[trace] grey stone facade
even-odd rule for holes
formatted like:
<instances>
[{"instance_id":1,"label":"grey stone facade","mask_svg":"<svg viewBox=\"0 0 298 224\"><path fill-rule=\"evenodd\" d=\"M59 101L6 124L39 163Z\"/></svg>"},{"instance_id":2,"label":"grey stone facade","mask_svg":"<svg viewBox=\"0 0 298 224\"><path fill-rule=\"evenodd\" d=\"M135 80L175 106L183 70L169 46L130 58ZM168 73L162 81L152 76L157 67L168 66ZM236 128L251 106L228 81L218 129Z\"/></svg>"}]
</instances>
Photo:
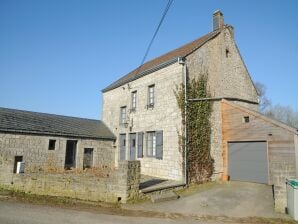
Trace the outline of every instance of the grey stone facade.
<instances>
[{"instance_id":1,"label":"grey stone facade","mask_svg":"<svg viewBox=\"0 0 298 224\"><path fill-rule=\"evenodd\" d=\"M77 142L75 168L83 169L83 154L85 148L93 148L93 167L101 167L103 166L114 167L115 149L112 144L114 144L112 140L85 139L71 138L52 136L43 136L24 134L18 134L0 133L0 156L2 160L6 160L9 167L9 173L13 173L14 160L15 156L23 156L23 160L25 163L25 172L33 172L41 170L47 167L50 168L59 168L64 169L65 162L66 144L67 140L76 140ZM49 140L56 140L55 146L55 150L49 150Z\"/></svg>"},{"instance_id":2,"label":"grey stone facade","mask_svg":"<svg viewBox=\"0 0 298 224\"><path fill-rule=\"evenodd\" d=\"M144 132L144 158L138 158L141 162L141 172L143 174L172 179L182 179L182 158L178 148L178 137L177 132L181 130L181 117L174 93L175 86L181 83L183 79L182 65L176 63L172 65L136 80L128 85L103 93L103 105L102 118L105 123L117 137L116 165L118 163L119 157L119 134L126 134L126 159L129 159L129 134L133 133ZM153 131L159 131L163 131L163 158L162 160L146 156L146 132ZM127 106L127 111L131 108L131 93L137 90L137 101L136 110L131 112L127 112L127 117L128 124L127 127L119 124L120 111L120 107ZM155 103L153 108L147 108L148 86L155 84Z\"/></svg>"},{"instance_id":3,"label":"grey stone facade","mask_svg":"<svg viewBox=\"0 0 298 224\"><path fill-rule=\"evenodd\" d=\"M258 99L257 93L248 72L235 43L233 35L233 29L229 26L225 26L221 32L216 36L185 57L185 64L181 64L178 60L174 63L116 88L103 92L103 103L102 118L105 123L118 138L120 134L126 134L126 142L129 143L129 133L135 133L142 132L146 135L147 131L163 130L163 136L164 146L163 150L164 156L162 160L160 160L146 156L146 137L144 140L144 158L135 158L141 161L141 170L142 174L150 175L165 178L179 180L183 180L182 156L179 150L178 137L178 133L182 133L181 116L174 93L176 86L182 84L184 79L183 66L187 66L187 74L189 79L197 78L202 74L208 74L208 86L212 97L232 97L250 101L257 103ZM213 105L213 110L211 118L212 128L212 137L211 152L215 162L215 170L213 178L216 179L220 177L223 171L221 144L221 124L220 101L215 101ZM137 90L137 109L127 114L128 125L126 127L119 125L120 107L126 106L130 110L131 104L131 93ZM155 93L156 101L154 108L147 108L148 96L148 86L154 84L156 91ZM258 105L252 103L238 102L242 105L254 110L258 110ZM126 160L129 156L130 146L126 143ZM119 153L119 141L116 141L117 151ZM119 154L116 158L116 164L119 159Z\"/></svg>"}]
</instances>

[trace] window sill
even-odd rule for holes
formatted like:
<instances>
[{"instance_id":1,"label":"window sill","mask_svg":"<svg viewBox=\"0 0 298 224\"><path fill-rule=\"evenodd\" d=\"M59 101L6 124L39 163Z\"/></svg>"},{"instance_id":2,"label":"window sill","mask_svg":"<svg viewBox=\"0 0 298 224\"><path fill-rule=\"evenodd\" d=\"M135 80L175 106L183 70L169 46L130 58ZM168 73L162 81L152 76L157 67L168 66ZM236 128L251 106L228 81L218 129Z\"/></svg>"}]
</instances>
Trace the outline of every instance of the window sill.
<instances>
[{"instance_id":1,"label":"window sill","mask_svg":"<svg viewBox=\"0 0 298 224\"><path fill-rule=\"evenodd\" d=\"M154 104L149 105L145 106L148 108L146 109L154 109Z\"/></svg>"},{"instance_id":2,"label":"window sill","mask_svg":"<svg viewBox=\"0 0 298 224\"><path fill-rule=\"evenodd\" d=\"M130 108L130 113L135 113L136 112L136 108L132 108L131 110Z\"/></svg>"},{"instance_id":3,"label":"window sill","mask_svg":"<svg viewBox=\"0 0 298 224\"><path fill-rule=\"evenodd\" d=\"M120 125L119 123L120 127L127 128L128 127L128 123L120 123Z\"/></svg>"}]
</instances>

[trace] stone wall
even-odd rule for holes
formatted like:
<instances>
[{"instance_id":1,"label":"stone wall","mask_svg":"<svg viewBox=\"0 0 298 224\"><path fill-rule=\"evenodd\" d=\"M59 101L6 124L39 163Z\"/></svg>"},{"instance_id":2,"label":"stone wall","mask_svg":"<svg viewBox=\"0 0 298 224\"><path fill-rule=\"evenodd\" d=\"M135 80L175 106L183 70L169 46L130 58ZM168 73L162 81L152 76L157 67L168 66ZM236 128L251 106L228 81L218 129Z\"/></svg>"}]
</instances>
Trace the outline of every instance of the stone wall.
<instances>
[{"instance_id":1,"label":"stone wall","mask_svg":"<svg viewBox=\"0 0 298 224\"><path fill-rule=\"evenodd\" d=\"M282 213L285 213L285 210L287 206L287 199L286 180L289 179L293 179L297 178L296 171L295 161L294 159L290 159L290 160L285 161L279 160L281 161L275 161L270 163L271 174L273 179L272 180L273 185L274 189L275 211Z\"/></svg>"},{"instance_id":2,"label":"stone wall","mask_svg":"<svg viewBox=\"0 0 298 224\"><path fill-rule=\"evenodd\" d=\"M194 52L188 56L186 61L188 70L188 75L190 79L197 78L202 74L208 74L208 88L212 97L234 97L257 102L258 98L257 94L249 74L239 52L234 39L231 27L227 27L215 38L211 40ZM222 151L221 118L220 101L214 101L213 106L213 111L211 115L211 154L214 159L214 172L213 179L219 179L223 171L223 162ZM240 102L237 103L253 110L258 110L258 105Z\"/></svg>"},{"instance_id":3,"label":"stone wall","mask_svg":"<svg viewBox=\"0 0 298 224\"><path fill-rule=\"evenodd\" d=\"M77 140L76 161L76 168L83 169L83 158L84 148L93 148L93 166L98 167L105 166L114 167L115 163L115 149L113 146L113 140L80 139L51 136L42 136L32 135L16 134L0 133L0 156L7 159L11 165L11 169L10 174L13 170L14 156L23 156L23 160L25 164L26 171L38 170L48 166L58 168L64 168L66 145L67 140ZM56 140L55 146L55 150L48 150L50 138L52 140Z\"/></svg>"},{"instance_id":4,"label":"stone wall","mask_svg":"<svg viewBox=\"0 0 298 224\"><path fill-rule=\"evenodd\" d=\"M178 131L181 131L181 113L178 107L174 92L176 86L183 82L183 67L177 61L176 63L131 82L122 86L107 92L103 93L103 104L102 119L105 123L119 140L119 134L126 134L126 159L129 159L129 134L132 133L144 132L143 147L143 152L144 156L136 159L141 161L141 173L147 175L178 180L183 179L182 166L182 157L179 151L178 138ZM146 132L150 131L163 131L163 159L157 159L153 157L148 157L146 151ZM153 84L155 85L155 103L153 108L147 108L148 86ZM127 115L128 127L119 124L120 108L123 106L127 106ZM132 112L128 111L131 109L131 93L137 90L137 101L136 110ZM119 158L119 142L116 141L117 148L116 163Z\"/></svg>"},{"instance_id":5,"label":"stone wall","mask_svg":"<svg viewBox=\"0 0 298 224\"><path fill-rule=\"evenodd\" d=\"M119 163L119 168L101 176L90 173L83 173L79 174L71 173L56 174L46 173L35 173L13 174L8 175L5 171L7 167L5 163L0 164L0 185L6 188L25 192L29 192L33 194L44 195L67 197L92 201L117 202L119 201L123 203L138 196L139 192L140 174L140 165L139 161L124 161Z\"/></svg>"}]
</instances>

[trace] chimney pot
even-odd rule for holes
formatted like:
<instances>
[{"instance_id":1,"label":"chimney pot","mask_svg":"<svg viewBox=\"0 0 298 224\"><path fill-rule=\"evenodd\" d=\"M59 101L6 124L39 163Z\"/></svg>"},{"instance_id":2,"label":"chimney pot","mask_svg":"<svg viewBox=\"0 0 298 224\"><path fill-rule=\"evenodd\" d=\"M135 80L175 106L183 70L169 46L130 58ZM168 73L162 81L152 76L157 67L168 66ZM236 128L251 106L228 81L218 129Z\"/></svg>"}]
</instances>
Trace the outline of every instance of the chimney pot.
<instances>
[{"instance_id":1,"label":"chimney pot","mask_svg":"<svg viewBox=\"0 0 298 224\"><path fill-rule=\"evenodd\" d=\"M223 13L219 10L218 10L214 12L213 15L213 31L220 30L222 30L224 26L224 20Z\"/></svg>"}]
</instances>

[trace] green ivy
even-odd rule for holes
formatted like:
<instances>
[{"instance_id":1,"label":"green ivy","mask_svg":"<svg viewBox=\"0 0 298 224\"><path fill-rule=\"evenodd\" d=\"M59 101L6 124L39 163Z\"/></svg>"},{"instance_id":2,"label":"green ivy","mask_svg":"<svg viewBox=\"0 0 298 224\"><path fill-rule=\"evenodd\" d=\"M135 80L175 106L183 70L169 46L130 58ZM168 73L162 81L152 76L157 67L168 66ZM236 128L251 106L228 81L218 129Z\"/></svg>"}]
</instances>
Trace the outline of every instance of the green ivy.
<instances>
[{"instance_id":1,"label":"green ivy","mask_svg":"<svg viewBox=\"0 0 298 224\"><path fill-rule=\"evenodd\" d=\"M212 110L212 102L207 100L206 101L190 102L187 103L186 115L187 115L186 123L184 118L185 112L185 104L184 83L177 87L175 93L178 105L181 111L183 129L179 135L179 141L180 151L184 158L185 134L184 130L185 124L187 129L187 173L188 183L203 183L209 181L213 173L214 167L213 168L214 161L210 155L211 135L211 127L210 118ZM192 99L209 98L210 95L207 89L207 75L200 75L198 80L194 79L187 83L187 98ZM185 163L185 158L182 159Z\"/></svg>"}]
</instances>

